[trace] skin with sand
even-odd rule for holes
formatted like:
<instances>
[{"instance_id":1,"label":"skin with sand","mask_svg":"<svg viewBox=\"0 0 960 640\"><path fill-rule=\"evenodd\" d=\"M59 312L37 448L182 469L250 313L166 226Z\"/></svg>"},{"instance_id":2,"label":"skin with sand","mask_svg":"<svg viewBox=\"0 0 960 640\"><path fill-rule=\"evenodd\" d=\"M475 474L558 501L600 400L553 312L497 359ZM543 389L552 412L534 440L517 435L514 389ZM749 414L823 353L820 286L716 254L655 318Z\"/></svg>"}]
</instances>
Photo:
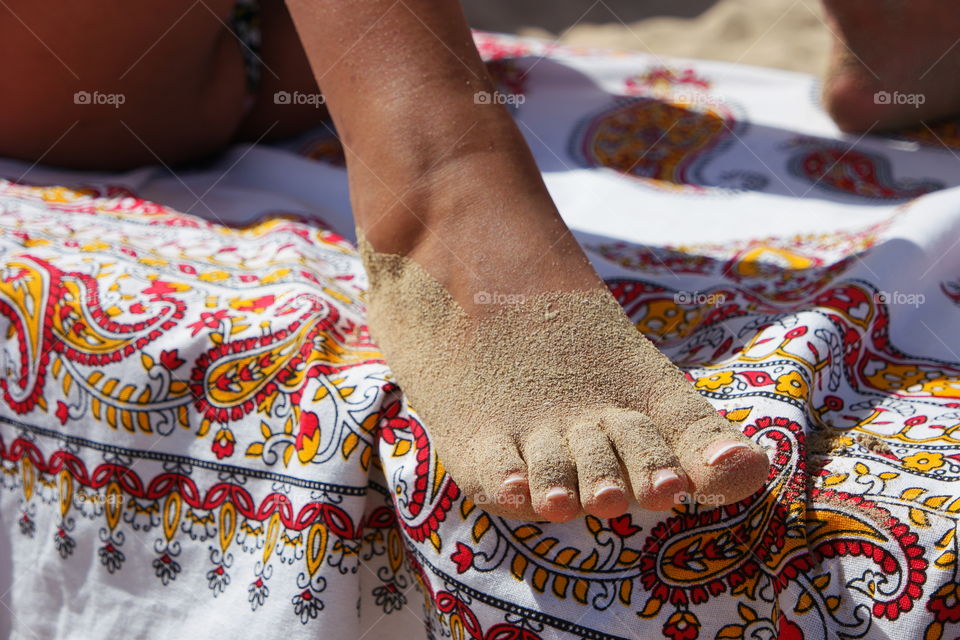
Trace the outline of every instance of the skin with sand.
<instances>
[{"instance_id":1,"label":"skin with sand","mask_svg":"<svg viewBox=\"0 0 960 640\"><path fill-rule=\"evenodd\" d=\"M405 394L424 420L443 464L466 495L490 512L512 518L564 520L580 515L578 511L552 509L551 501L583 505L587 511L605 518L621 514L626 506L624 498L632 493L642 508L659 510L669 508L689 491L693 499L726 505L756 492L767 477L768 465L744 463L744 454L760 450L690 387L680 371L634 327L608 290L545 292L512 304L503 304L481 316L471 315L420 265L406 257L376 252L360 237L361 253L370 279L368 322Z\"/></svg>"}]
</instances>

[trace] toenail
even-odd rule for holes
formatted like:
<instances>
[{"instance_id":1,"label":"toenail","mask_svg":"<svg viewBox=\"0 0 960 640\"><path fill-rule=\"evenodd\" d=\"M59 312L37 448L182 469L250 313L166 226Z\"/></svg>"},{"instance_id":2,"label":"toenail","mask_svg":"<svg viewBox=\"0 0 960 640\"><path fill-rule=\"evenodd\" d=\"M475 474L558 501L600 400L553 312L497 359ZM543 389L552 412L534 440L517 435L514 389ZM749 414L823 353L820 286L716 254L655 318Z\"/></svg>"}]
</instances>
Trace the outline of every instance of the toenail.
<instances>
[{"instance_id":1,"label":"toenail","mask_svg":"<svg viewBox=\"0 0 960 640\"><path fill-rule=\"evenodd\" d=\"M518 473L513 473L508 476L502 483L504 487L512 488L522 484L527 481L526 477L522 474Z\"/></svg>"},{"instance_id":2,"label":"toenail","mask_svg":"<svg viewBox=\"0 0 960 640\"><path fill-rule=\"evenodd\" d=\"M658 490L671 483L675 483L681 481L680 475L671 470L665 469L661 469L654 475L653 486L654 490Z\"/></svg>"},{"instance_id":3,"label":"toenail","mask_svg":"<svg viewBox=\"0 0 960 640\"><path fill-rule=\"evenodd\" d=\"M706 465L714 465L726 458L730 454L739 449L747 450L750 448L747 444L727 442L728 443L718 443L709 447L707 451L713 451L708 454L705 450Z\"/></svg>"},{"instance_id":4,"label":"toenail","mask_svg":"<svg viewBox=\"0 0 960 640\"><path fill-rule=\"evenodd\" d=\"M552 503L564 501L572 497L570 492L568 490L558 487L550 489L546 494L545 497L547 501Z\"/></svg>"},{"instance_id":5,"label":"toenail","mask_svg":"<svg viewBox=\"0 0 960 640\"><path fill-rule=\"evenodd\" d=\"M615 498L619 498L623 496L623 489L619 486L610 484L601 487L596 490L594 497L597 500L601 500L606 501Z\"/></svg>"}]
</instances>

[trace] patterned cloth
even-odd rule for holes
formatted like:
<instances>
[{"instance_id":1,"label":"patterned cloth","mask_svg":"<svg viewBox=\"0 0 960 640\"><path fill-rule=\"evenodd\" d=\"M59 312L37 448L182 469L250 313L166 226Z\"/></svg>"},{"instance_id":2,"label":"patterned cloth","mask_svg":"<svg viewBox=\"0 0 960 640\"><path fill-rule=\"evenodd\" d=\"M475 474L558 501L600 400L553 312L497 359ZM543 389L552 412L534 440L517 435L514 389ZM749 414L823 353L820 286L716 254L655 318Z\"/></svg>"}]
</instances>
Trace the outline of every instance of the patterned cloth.
<instances>
[{"instance_id":1,"label":"patterned cloth","mask_svg":"<svg viewBox=\"0 0 960 640\"><path fill-rule=\"evenodd\" d=\"M0 186L0 366L0 637L37 638L431 638L498 640L667 637L673 639L954 638L960 631L956 530L960 517L960 203L957 124L890 137L842 137L816 104L816 83L805 75L550 46L540 42L478 34L492 73L536 154L562 213L637 327L659 343L717 409L773 454L769 482L761 492L733 506L684 505L668 513L633 512L610 520L587 517L566 524L516 522L494 517L462 498L431 447L428 428L404 402L364 325L364 274L353 247L342 150L326 128L281 148L237 147L215 165L174 177L159 167L121 175L68 174L4 161Z\"/></svg>"}]
</instances>

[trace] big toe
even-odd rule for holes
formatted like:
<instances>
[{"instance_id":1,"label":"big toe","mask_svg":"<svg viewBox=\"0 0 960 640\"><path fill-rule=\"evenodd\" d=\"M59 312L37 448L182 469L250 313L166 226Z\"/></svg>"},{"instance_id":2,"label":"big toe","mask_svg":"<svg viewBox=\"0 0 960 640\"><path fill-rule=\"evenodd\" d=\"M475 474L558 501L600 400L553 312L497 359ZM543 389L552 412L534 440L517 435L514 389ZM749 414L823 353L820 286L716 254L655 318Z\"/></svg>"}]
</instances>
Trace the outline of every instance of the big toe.
<instances>
[{"instance_id":1,"label":"big toe","mask_svg":"<svg viewBox=\"0 0 960 640\"><path fill-rule=\"evenodd\" d=\"M682 447L678 452L681 463L691 479L693 499L704 504L723 505L739 501L757 491L765 482L769 474L770 462L765 452L720 415L712 415L701 419L689 427Z\"/></svg>"}]
</instances>

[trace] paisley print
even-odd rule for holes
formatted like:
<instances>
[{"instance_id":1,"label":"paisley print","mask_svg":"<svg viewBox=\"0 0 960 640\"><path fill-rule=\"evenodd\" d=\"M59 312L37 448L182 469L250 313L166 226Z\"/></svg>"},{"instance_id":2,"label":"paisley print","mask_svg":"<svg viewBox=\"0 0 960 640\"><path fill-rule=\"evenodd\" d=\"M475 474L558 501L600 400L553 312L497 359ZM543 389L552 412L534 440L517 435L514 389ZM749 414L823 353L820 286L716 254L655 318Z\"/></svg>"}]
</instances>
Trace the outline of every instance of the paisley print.
<instances>
[{"instance_id":1,"label":"paisley print","mask_svg":"<svg viewBox=\"0 0 960 640\"><path fill-rule=\"evenodd\" d=\"M580 165L552 171L562 149L535 149L563 213L627 316L683 369L694 388L768 452L772 463L764 489L736 504L685 503L661 514L634 509L617 518L582 517L566 524L506 521L464 498L432 447L430 432L395 382L365 326L364 274L349 234L342 145L326 127L276 149L251 150L232 185L229 165L183 182L209 180L219 200L251 213L239 227L181 212L158 196L178 194L154 175L106 178L64 173L57 180L0 181L0 552L0 602L10 606L13 637L65 637L58 620L93 637L283 636L292 638L619 639L723 640L902 637L938 640L956 637L960 623L957 526L960 519L960 343L955 339L959 297L956 196L946 172L906 180L909 168L893 147L842 145L821 128L815 136L767 127L807 86L792 76L781 85L796 90L751 103L760 75L708 65L666 64L647 55L582 50L526 39L477 34L500 90L531 98L515 113L541 140L570 144ZM772 188L786 179L811 191L808 199ZM269 184L278 162L296 178ZM592 82L564 93L573 71ZM743 145L764 156L758 167Z\"/></svg>"},{"instance_id":2,"label":"paisley print","mask_svg":"<svg viewBox=\"0 0 960 640\"><path fill-rule=\"evenodd\" d=\"M790 166L792 172L810 181L813 188L863 197L896 200L911 199L943 188L944 184L932 180L916 181L895 179L889 163L884 157L834 143L799 138L789 144L801 150L791 160Z\"/></svg>"},{"instance_id":3,"label":"paisley print","mask_svg":"<svg viewBox=\"0 0 960 640\"><path fill-rule=\"evenodd\" d=\"M614 106L589 121L575 139L575 153L588 165L606 167L641 180L648 185L671 189L676 188L698 191L704 181L696 172L703 161L724 142L729 142L735 122L731 113L722 107L710 108L704 112L689 108L686 104L639 97L630 99L622 99Z\"/></svg>"}]
</instances>

